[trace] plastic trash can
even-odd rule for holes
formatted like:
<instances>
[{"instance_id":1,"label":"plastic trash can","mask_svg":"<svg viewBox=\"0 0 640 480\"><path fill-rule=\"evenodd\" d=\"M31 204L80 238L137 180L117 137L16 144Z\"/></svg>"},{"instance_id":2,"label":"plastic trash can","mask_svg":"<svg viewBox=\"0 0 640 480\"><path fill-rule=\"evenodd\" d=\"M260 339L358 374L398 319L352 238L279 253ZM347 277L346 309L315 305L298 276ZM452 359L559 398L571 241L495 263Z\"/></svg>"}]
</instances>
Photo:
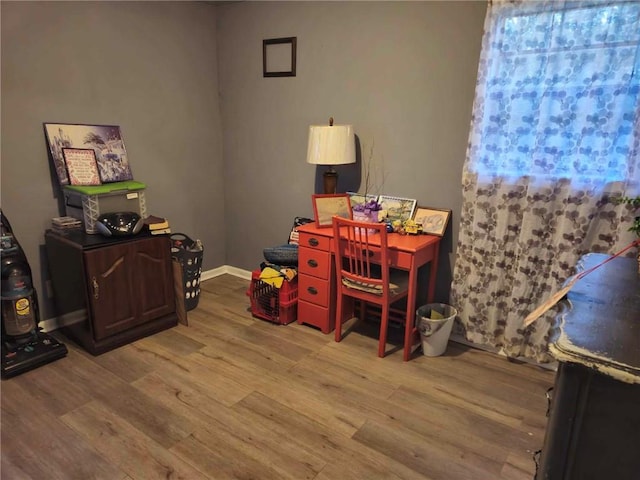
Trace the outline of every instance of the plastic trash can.
<instances>
[{"instance_id":1,"label":"plastic trash can","mask_svg":"<svg viewBox=\"0 0 640 480\"><path fill-rule=\"evenodd\" d=\"M445 352L449 338L457 312L455 308L449 305L440 303L425 304L416 310L416 324L421 337L422 347L424 355L429 356L437 356L441 355Z\"/></svg>"}]
</instances>

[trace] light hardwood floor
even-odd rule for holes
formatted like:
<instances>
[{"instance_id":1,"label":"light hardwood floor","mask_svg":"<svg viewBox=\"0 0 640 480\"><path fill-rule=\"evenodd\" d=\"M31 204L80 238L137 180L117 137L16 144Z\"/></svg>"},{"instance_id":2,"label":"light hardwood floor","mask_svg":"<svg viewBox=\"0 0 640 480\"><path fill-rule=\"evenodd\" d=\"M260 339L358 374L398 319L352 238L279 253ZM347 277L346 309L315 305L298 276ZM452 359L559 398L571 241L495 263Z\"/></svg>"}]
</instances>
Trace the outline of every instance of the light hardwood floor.
<instances>
[{"instance_id":1,"label":"light hardwood floor","mask_svg":"<svg viewBox=\"0 0 640 480\"><path fill-rule=\"evenodd\" d=\"M376 479L532 479L535 469L532 453L541 447L546 423L546 389L552 385L554 373L451 342L444 356L432 358L421 356L403 364L401 347L382 360L376 356L376 339L354 331L340 343L310 327L292 324L283 327L253 318L248 310L247 281L227 275L204 282L199 307L189 313L190 326L179 326L94 358L67 340L68 357L1 383L1 479L312 479L319 480Z\"/></svg>"}]
</instances>

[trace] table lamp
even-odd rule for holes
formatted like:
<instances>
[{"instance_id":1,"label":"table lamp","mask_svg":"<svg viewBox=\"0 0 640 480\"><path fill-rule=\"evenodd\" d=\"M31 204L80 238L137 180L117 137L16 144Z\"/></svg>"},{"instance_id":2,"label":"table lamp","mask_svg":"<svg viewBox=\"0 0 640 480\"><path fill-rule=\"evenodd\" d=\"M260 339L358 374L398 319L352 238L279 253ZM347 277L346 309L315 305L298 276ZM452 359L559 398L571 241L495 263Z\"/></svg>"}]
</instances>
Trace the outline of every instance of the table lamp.
<instances>
[{"instance_id":1,"label":"table lamp","mask_svg":"<svg viewBox=\"0 0 640 480\"><path fill-rule=\"evenodd\" d=\"M319 165L328 165L329 169L323 174L324 194L335 194L336 192L338 174L332 166L337 165L356 163L355 150L355 138L352 125L333 125L333 118L330 118L328 126L312 125L309 129L309 133L307 157L307 163Z\"/></svg>"}]
</instances>

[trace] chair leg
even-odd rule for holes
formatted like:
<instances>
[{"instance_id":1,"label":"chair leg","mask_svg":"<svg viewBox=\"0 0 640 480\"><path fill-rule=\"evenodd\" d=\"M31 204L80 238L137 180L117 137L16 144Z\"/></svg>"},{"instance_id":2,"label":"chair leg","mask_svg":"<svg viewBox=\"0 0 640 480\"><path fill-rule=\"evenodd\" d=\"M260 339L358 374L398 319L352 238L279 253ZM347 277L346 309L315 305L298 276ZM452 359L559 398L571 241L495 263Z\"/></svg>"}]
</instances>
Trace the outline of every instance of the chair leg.
<instances>
[{"instance_id":1,"label":"chair leg","mask_svg":"<svg viewBox=\"0 0 640 480\"><path fill-rule=\"evenodd\" d=\"M343 310L343 295L338 291L337 297L336 308L335 331L335 342L340 342L342 338L342 332Z\"/></svg>"},{"instance_id":2,"label":"chair leg","mask_svg":"<svg viewBox=\"0 0 640 480\"><path fill-rule=\"evenodd\" d=\"M382 306L381 317L381 322L380 327L379 338L378 357L382 358L385 356L387 333L388 328L389 308L388 303L386 306Z\"/></svg>"}]
</instances>

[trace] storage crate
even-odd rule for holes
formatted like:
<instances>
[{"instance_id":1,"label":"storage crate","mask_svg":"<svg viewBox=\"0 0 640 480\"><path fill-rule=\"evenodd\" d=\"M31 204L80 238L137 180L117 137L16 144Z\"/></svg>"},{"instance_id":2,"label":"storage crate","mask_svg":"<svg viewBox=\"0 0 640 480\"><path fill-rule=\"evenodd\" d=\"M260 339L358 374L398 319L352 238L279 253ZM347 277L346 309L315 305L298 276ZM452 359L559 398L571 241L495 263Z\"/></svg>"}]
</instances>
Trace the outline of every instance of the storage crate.
<instances>
[{"instance_id":1,"label":"storage crate","mask_svg":"<svg viewBox=\"0 0 640 480\"><path fill-rule=\"evenodd\" d=\"M116 212L134 212L139 214L142 219L148 217L144 190L147 186L141 182L131 181L125 182L118 182L96 186L64 186L64 191L66 215L83 221L86 233L91 234L98 233L96 226L97 219L101 214Z\"/></svg>"},{"instance_id":2,"label":"storage crate","mask_svg":"<svg viewBox=\"0 0 640 480\"><path fill-rule=\"evenodd\" d=\"M260 280L260 270L256 270L252 272L252 280L247 294L250 298L252 315L257 318L263 319L275 323L285 325L295 321L297 317L298 284L297 277L290 281L284 281L281 288L277 288L267 283Z\"/></svg>"}]
</instances>

